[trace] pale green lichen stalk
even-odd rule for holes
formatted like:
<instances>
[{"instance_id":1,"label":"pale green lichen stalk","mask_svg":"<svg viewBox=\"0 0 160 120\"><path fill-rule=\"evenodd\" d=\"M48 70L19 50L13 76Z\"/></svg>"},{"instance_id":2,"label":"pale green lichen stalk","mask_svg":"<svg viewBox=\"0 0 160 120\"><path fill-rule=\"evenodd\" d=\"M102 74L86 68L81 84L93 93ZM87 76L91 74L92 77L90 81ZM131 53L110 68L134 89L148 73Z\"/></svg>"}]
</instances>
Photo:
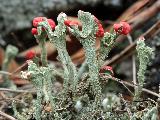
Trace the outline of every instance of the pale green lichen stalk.
<instances>
[{"instance_id":1,"label":"pale green lichen stalk","mask_svg":"<svg viewBox=\"0 0 160 120\"><path fill-rule=\"evenodd\" d=\"M145 79L145 74L147 67L147 66L150 61L151 56L152 58L153 53L153 49L145 45L144 38L140 38L137 42L137 46L136 49L138 54L139 64L139 70L137 74L138 81L138 85L135 90L135 93L134 100L138 100L140 97L142 90Z\"/></svg>"},{"instance_id":2,"label":"pale green lichen stalk","mask_svg":"<svg viewBox=\"0 0 160 120\"><path fill-rule=\"evenodd\" d=\"M58 52L58 60L62 63L64 71L64 91L65 91L69 88L70 84L75 91L76 84L78 80L77 79L77 73L75 65L73 64L69 55L66 49L66 26L64 24L64 19L65 21L67 16L64 13L60 13L57 19L58 23L58 25L56 27L54 33L52 30L47 22L48 21L46 21L39 23L39 26L43 26L45 29L49 38L49 39L53 44L56 48Z\"/></svg>"},{"instance_id":3,"label":"pale green lichen stalk","mask_svg":"<svg viewBox=\"0 0 160 120\"><path fill-rule=\"evenodd\" d=\"M53 111L55 105L53 97L54 95L52 93L52 83L51 79L53 79L52 75L51 72L52 74L52 69L49 67L39 67L34 63L32 62L34 61L27 61L28 63L28 71L26 72L22 72L22 78L29 79L36 88L37 92L37 99L34 104L35 104L35 116L36 120L40 120L41 118L40 114L42 114L42 102L45 101L46 103L50 103L52 107L51 107Z\"/></svg>"},{"instance_id":4,"label":"pale green lichen stalk","mask_svg":"<svg viewBox=\"0 0 160 120\"><path fill-rule=\"evenodd\" d=\"M105 34L104 32L104 36L101 40L99 53L98 57L99 63L99 67L103 67L102 66L104 63L106 57L108 57L108 55L111 50L115 44L116 42L115 41L118 36L118 34L116 33L110 33L106 32Z\"/></svg>"},{"instance_id":5,"label":"pale green lichen stalk","mask_svg":"<svg viewBox=\"0 0 160 120\"><path fill-rule=\"evenodd\" d=\"M42 30L42 29L41 25L39 28L38 26L38 35L35 36L38 42L41 49L41 58L42 66L47 66L48 65L47 60L47 52L45 46L46 38L46 34L40 30Z\"/></svg>"},{"instance_id":6,"label":"pale green lichen stalk","mask_svg":"<svg viewBox=\"0 0 160 120\"><path fill-rule=\"evenodd\" d=\"M82 30L81 32L78 28L78 26L71 26L70 31L73 35L75 35L83 46L83 47L85 51L86 62L87 62L89 70L89 74L90 78L89 79L90 83L92 86L92 90L95 96L95 100L97 108L100 104L101 96L101 89L99 81L99 74L98 63L96 55L96 51L95 47L96 39L95 35L98 28L96 23L95 20L94 16L87 12L79 11L78 12L78 19L81 21L82 25Z\"/></svg>"},{"instance_id":7,"label":"pale green lichen stalk","mask_svg":"<svg viewBox=\"0 0 160 120\"><path fill-rule=\"evenodd\" d=\"M14 46L12 45L8 45L6 49L5 56L3 62L2 69L3 71L7 71L9 66L9 63L15 58L18 53L18 49ZM3 75L3 79L4 81L2 85L0 86L6 87L10 87L14 89L16 89L16 87L12 81L10 80L9 79L7 75Z\"/></svg>"}]
</instances>

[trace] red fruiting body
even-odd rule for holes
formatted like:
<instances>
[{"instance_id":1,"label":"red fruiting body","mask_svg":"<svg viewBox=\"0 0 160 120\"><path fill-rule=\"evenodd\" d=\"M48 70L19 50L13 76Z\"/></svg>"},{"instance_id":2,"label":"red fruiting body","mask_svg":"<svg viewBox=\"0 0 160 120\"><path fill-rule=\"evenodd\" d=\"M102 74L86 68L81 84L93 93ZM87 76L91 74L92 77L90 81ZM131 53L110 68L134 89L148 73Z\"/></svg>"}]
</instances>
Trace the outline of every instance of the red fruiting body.
<instances>
[{"instance_id":1,"label":"red fruiting body","mask_svg":"<svg viewBox=\"0 0 160 120\"><path fill-rule=\"evenodd\" d=\"M25 56L27 60L28 59L33 59L36 55L34 51L31 50L27 52Z\"/></svg>"},{"instance_id":2,"label":"red fruiting body","mask_svg":"<svg viewBox=\"0 0 160 120\"><path fill-rule=\"evenodd\" d=\"M42 22L44 17L37 17L33 19L33 26L36 27L37 27L39 22Z\"/></svg>"},{"instance_id":3,"label":"red fruiting body","mask_svg":"<svg viewBox=\"0 0 160 120\"><path fill-rule=\"evenodd\" d=\"M99 24L98 27L98 31L96 33L96 37L103 37L104 35L104 30L101 24Z\"/></svg>"},{"instance_id":4,"label":"red fruiting body","mask_svg":"<svg viewBox=\"0 0 160 120\"><path fill-rule=\"evenodd\" d=\"M71 20L66 20L65 19L64 24L69 27L71 22Z\"/></svg>"},{"instance_id":5,"label":"red fruiting body","mask_svg":"<svg viewBox=\"0 0 160 120\"><path fill-rule=\"evenodd\" d=\"M32 28L31 32L33 35L37 35L38 33L37 28Z\"/></svg>"},{"instance_id":6,"label":"red fruiting body","mask_svg":"<svg viewBox=\"0 0 160 120\"><path fill-rule=\"evenodd\" d=\"M121 22L118 24L114 24L114 26L113 27L116 32L120 34L127 35L131 30L131 26L126 22Z\"/></svg>"},{"instance_id":7,"label":"red fruiting body","mask_svg":"<svg viewBox=\"0 0 160 120\"><path fill-rule=\"evenodd\" d=\"M37 17L33 19L33 26L36 27L38 26L38 23L44 21L44 17ZM47 20L49 24L52 29L53 30L54 30L56 25L55 26L55 22L51 19L47 19Z\"/></svg>"},{"instance_id":8,"label":"red fruiting body","mask_svg":"<svg viewBox=\"0 0 160 120\"><path fill-rule=\"evenodd\" d=\"M100 73L110 72L112 76L114 73L113 74L113 70L111 66L105 66L100 69Z\"/></svg>"},{"instance_id":9,"label":"red fruiting body","mask_svg":"<svg viewBox=\"0 0 160 120\"><path fill-rule=\"evenodd\" d=\"M113 70L111 66L104 66L103 69L106 70L112 71Z\"/></svg>"},{"instance_id":10,"label":"red fruiting body","mask_svg":"<svg viewBox=\"0 0 160 120\"><path fill-rule=\"evenodd\" d=\"M47 19L47 20L49 24L52 29L53 30L54 30L56 26L55 22L51 19Z\"/></svg>"},{"instance_id":11,"label":"red fruiting body","mask_svg":"<svg viewBox=\"0 0 160 120\"><path fill-rule=\"evenodd\" d=\"M104 35L104 30L101 24L97 18L95 17L94 16L95 20L96 24L97 22L98 28L98 29L96 33L96 37L103 37Z\"/></svg>"},{"instance_id":12,"label":"red fruiting body","mask_svg":"<svg viewBox=\"0 0 160 120\"><path fill-rule=\"evenodd\" d=\"M76 21L69 20L65 20L64 23L66 26L70 27L71 26L78 25L80 24Z\"/></svg>"}]
</instances>

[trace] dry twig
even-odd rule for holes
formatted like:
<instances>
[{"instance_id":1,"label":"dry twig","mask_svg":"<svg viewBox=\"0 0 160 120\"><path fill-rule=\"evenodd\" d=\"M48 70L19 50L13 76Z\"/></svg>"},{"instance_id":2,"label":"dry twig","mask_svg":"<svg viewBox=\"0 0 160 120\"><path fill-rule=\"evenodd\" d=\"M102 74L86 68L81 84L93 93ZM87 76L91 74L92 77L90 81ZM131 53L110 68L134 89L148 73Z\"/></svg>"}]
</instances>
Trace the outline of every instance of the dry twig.
<instances>
[{"instance_id":1,"label":"dry twig","mask_svg":"<svg viewBox=\"0 0 160 120\"><path fill-rule=\"evenodd\" d=\"M103 76L101 77L106 78L106 80L110 79L120 83L123 84L124 84L131 87L136 88L134 87L138 85L135 85L128 82L122 80L111 76ZM152 91L145 88L143 88L142 91L148 93L157 97L160 98L160 95Z\"/></svg>"},{"instance_id":2,"label":"dry twig","mask_svg":"<svg viewBox=\"0 0 160 120\"><path fill-rule=\"evenodd\" d=\"M3 91L16 93L36 93L36 91L34 90L26 91L28 90L16 90L5 88L0 88L0 91Z\"/></svg>"},{"instance_id":3,"label":"dry twig","mask_svg":"<svg viewBox=\"0 0 160 120\"><path fill-rule=\"evenodd\" d=\"M15 118L1 111L0 110L0 115L10 120L17 120Z\"/></svg>"}]
</instances>

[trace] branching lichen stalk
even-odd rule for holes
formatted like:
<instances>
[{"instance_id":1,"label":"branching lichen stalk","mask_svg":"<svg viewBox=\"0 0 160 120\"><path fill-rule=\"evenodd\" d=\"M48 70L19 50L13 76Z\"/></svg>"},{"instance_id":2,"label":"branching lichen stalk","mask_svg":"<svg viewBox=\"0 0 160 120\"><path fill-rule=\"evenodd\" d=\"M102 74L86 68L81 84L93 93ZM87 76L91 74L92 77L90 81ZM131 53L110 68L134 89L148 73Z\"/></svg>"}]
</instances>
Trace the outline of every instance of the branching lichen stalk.
<instances>
[{"instance_id":1,"label":"branching lichen stalk","mask_svg":"<svg viewBox=\"0 0 160 120\"><path fill-rule=\"evenodd\" d=\"M39 25L44 27L50 40L54 45L57 49L58 53L58 60L62 62L63 67L64 71L64 91L69 88L69 85L71 85L73 90L75 90L78 79L77 76L77 71L75 66L71 60L71 59L67 51L66 46L66 40L65 42L66 36L66 26L64 24L64 20L66 19L66 15L63 13L61 13L58 17L57 19L58 23L58 25L56 27L54 32L52 32L52 30L47 22L47 21L40 23Z\"/></svg>"},{"instance_id":2,"label":"branching lichen stalk","mask_svg":"<svg viewBox=\"0 0 160 120\"><path fill-rule=\"evenodd\" d=\"M8 69L9 64L15 57L18 53L18 49L14 46L10 45L8 45L6 49L5 56L2 66L2 70L5 71L9 70ZM2 76L4 81L1 85L1 86L6 87L10 87L14 89L16 88L16 87L12 81L10 80L9 79L7 75L4 75Z\"/></svg>"},{"instance_id":3,"label":"branching lichen stalk","mask_svg":"<svg viewBox=\"0 0 160 120\"><path fill-rule=\"evenodd\" d=\"M98 103L100 102L101 94L101 89L99 81L99 74L97 61L95 47L94 45L96 44L92 41L93 39L93 38L90 40L84 39L82 42L83 48L84 46L85 54L85 55L87 62L89 70L89 74L90 78L89 79L92 85L93 85L92 87L94 88L92 88L96 96L95 100L97 104ZM88 43L89 42L91 43Z\"/></svg>"},{"instance_id":4,"label":"branching lichen stalk","mask_svg":"<svg viewBox=\"0 0 160 120\"><path fill-rule=\"evenodd\" d=\"M42 32L42 27L38 27L38 34L39 35L35 36L38 42L41 49L41 58L42 66L47 66L47 52L45 46L46 38L46 34Z\"/></svg>"},{"instance_id":5,"label":"branching lichen stalk","mask_svg":"<svg viewBox=\"0 0 160 120\"><path fill-rule=\"evenodd\" d=\"M105 36L101 39L100 43L101 41L100 46L100 48L98 57L99 63L99 68L102 67L102 66L104 63L105 58L109 56L108 55L111 50L115 44L116 42L115 41L118 36L118 34L116 33L112 33L112 34L107 32L103 35Z\"/></svg>"},{"instance_id":6,"label":"branching lichen stalk","mask_svg":"<svg viewBox=\"0 0 160 120\"><path fill-rule=\"evenodd\" d=\"M52 88L52 84L51 80L52 74L49 73L52 73L52 69L48 67L39 67L34 63L32 62L34 61L28 61L28 71L26 72L22 72L22 77L25 78L29 79L36 88L37 92L37 98L35 102L35 116L36 120L41 120L41 115L40 117L42 110L42 103L43 99L46 103L51 103L52 109L53 111L55 107L55 104L53 99Z\"/></svg>"},{"instance_id":7,"label":"branching lichen stalk","mask_svg":"<svg viewBox=\"0 0 160 120\"><path fill-rule=\"evenodd\" d=\"M147 67L148 64L152 55L153 55L153 49L145 45L144 40L141 40L141 37L140 40L137 41L137 45L136 49L138 54L139 64L139 70L137 75L138 81L138 85L135 90L135 93L134 100L138 100L140 97L142 90L145 78L145 74Z\"/></svg>"},{"instance_id":8,"label":"branching lichen stalk","mask_svg":"<svg viewBox=\"0 0 160 120\"><path fill-rule=\"evenodd\" d=\"M94 16L87 12L79 11L78 12L78 18L82 23L82 31L79 31L78 27L77 26L73 26L70 28L70 32L78 38L81 44L82 44L85 51L86 62L87 62L89 70L89 76L90 76L89 80L91 85L92 85L92 89L95 96L95 101L97 108L100 104L101 98L101 89L99 81L99 74L98 63L96 55L95 43L96 41L95 34L97 30L97 25L95 21L94 20Z\"/></svg>"}]
</instances>

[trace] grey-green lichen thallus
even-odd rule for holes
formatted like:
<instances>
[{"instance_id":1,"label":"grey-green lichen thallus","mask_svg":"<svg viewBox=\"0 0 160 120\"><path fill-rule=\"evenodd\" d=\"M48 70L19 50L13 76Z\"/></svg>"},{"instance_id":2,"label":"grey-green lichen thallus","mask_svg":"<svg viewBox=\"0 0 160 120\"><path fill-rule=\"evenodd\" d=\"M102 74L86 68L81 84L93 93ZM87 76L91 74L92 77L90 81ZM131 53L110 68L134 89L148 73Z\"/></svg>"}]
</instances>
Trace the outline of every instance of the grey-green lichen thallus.
<instances>
[{"instance_id":1,"label":"grey-green lichen thallus","mask_svg":"<svg viewBox=\"0 0 160 120\"><path fill-rule=\"evenodd\" d=\"M79 29L78 23L74 21L68 20L66 13L60 13L57 18L57 22L58 24L54 26L53 21L48 19L44 17L38 17L33 20L34 25L34 29L32 29L32 33L35 37L42 51L41 60L42 65L34 63L32 60L27 61L28 65L28 70L22 72L21 76L24 78L29 80L34 86L36 90L36 98L30 103L34 105L32 105L23 109L23 111L19 112L16 107L16 102L13 103L14 112L17 119L22 120L34 119L39 120L105 120L136 120L140 115L142 120L156 120L157 116L157 105L150 104L144 110L141 115L134 105L130 104L123 99L122 96L114 95L110 93L105 93L104 88L106 87L107 81L112 80L113 71L106 73L105 69L103 74L102 68L112 68L110 67L104 67L104 62L112 48L116 45L116 39L119 35L123 34L127 35L130 31L130 25L126 22L122 22L118 24L114 25L114 29L111 33L107 32L104 32L103 28L99 20L95 16L90 13L79 10L78 13L78 20L82 25L82 29ZM139 100L142 89L144 82L144 74L151 55L153 50L145 45L144 41L137 41L137 47L138 57L140 62L138 76L138 87L135 91L135 100ZM76 37L82 45L85 53L85 60L81 67L78 69L71 59L66 48L66 36L68 33ZM53 64L52 66L48 63L47 59L47 55L46 48L43 46L48 39L56 48L58 53L57 60L62 64L62 68L56 68ZM57 93L55 92L53 87L58 78L61 78L63 81L63 89ZM100 40L100 48L96 51L96 42L97 36ZM124 107L122 114L118 114L122 109ZM115 111L119 111L118 113Z\"/></svg>"}]
</instances>

